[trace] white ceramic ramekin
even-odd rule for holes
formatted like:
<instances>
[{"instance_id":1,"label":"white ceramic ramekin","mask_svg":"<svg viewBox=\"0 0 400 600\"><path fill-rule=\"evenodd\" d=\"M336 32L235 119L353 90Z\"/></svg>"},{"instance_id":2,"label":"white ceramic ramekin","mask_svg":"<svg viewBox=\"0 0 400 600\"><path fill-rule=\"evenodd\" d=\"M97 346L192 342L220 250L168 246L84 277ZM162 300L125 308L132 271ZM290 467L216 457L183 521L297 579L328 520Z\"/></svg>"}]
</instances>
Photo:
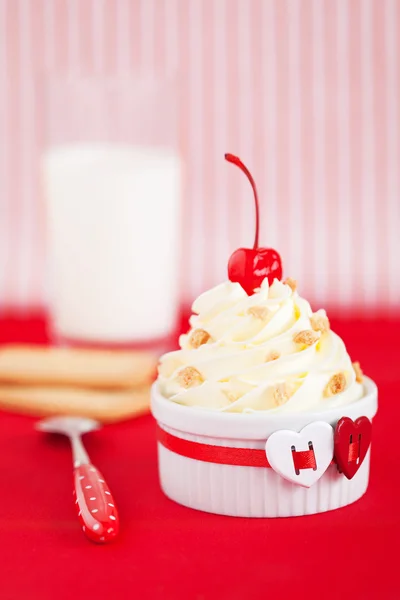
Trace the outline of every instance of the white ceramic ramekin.
<instances>
[{"instance_id":1,"label":"white ceramic ramekin","mask_svg":"<svg viewBox=\"0 0 400 600\"><path fill-rule=\"evenodd\" d=\"M336 465L332 464L317 482L311 488L304 488L285 480L270 468L226 465L199 461L172 452L158 442L159 470L161 487L168 497L183 505L200 510L224 515L248 517L284 517L314 514L343 507L359 499L367 490L369 475L370 449L356 475L350 480L338 472ZM280 414L245 414L214 412L178 405L166 399L159 393L156 381L152 390L152 412L159 426L176 437L204 444L227 447L264 449L267 438L276 431L286 429L298 431L314 421L325 421L334 427L340 418L346 416L354 420L361 416L365 416L372 420L377 410L377 387L372 380L365 378L365 396L354 403L327 411Z\"/></svg>"}]
</instances>

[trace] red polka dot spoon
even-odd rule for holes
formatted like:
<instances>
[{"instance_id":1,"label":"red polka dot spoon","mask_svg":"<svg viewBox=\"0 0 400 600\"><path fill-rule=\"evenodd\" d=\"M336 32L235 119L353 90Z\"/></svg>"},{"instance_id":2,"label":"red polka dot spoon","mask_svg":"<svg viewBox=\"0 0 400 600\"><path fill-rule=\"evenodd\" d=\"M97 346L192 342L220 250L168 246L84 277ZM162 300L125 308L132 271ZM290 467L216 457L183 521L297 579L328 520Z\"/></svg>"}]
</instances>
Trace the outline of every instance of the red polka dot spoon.
<instances>
[{"instance_id":1,"label":"red polka dot spoon","mask_svg":"<svg viewBox=\"0 0 400 600\"><path fill-rule=\"evenodd\" d=\"M77 417L53 417L40 421L35 427L41 431L66 435L70 440L72 448L74 469L74 493L75 503L82 529L86 536L92 541L99 543L111 542L117 535L119 530L119 522L118 513L111 493L102 475L97 468L92 465L80 437L85 433L98 429L102 426L96 421L89 419Z\"/></svg>"}]
</instances>

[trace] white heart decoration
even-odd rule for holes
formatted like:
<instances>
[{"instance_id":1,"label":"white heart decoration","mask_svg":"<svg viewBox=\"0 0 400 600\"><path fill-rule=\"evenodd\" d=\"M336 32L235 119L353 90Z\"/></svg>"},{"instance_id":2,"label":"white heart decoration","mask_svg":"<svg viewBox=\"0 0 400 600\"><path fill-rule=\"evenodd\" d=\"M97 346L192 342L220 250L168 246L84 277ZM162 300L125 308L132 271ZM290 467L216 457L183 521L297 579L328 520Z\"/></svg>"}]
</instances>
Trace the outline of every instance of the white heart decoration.
<instances>
[{"instance_id":1,"label":"white heart decoration","mask_svg":"<svg viewBox=\"0 0 400 600\"><path fill-rule=\"evenodd\" d=\"M307 488L312 486L324 473L330 464L334 454L334 435L333 428L328 423L320 421L312 423L303 428L299 433L289 430L281 430L274 433L267 439L266 446L266 453L268 461L274 471L286 479L292 482ZM293 445L297 452L310 450L309 443L311 441L314 452L316 465L316 469L309 468L300 470L297 475L294 465L292 449Z\"/></svg>"}]
</instances>

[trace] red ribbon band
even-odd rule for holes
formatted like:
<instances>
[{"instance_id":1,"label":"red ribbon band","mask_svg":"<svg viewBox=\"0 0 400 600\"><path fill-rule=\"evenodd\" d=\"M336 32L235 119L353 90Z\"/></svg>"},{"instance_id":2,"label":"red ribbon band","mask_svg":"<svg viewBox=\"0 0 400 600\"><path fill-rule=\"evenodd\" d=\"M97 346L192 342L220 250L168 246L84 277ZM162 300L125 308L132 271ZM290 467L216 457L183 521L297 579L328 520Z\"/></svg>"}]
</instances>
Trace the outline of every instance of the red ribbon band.
<instances>
[{"instance_id":1,"label":"red ribbon band","mask_svg":"<svg viewBox=\"0 0 400 600\"><path fill-rule=\"evenodd\" d=\"M158 441L166 448L171 451L182 456L200 461L221 464L240 466L271 467L266 456L265 450L261 449L236 448L210 445L191 441L176 437L157 426Z\"/></svg>"},{"instance_id":2,"label":"red ribbon band","mask_svg":"<svg viewBox=\"0 0 400 600\"><path fill-rule=\"evenodd\" d=\"M296 451L292 450L293 460L294 466L297 473L301 470L310 468L314 470L317 468L314 451L310 449L311 450L305 451Z\"/></svg>"},{"instance_id":3,"label":"red ribbon band","mask_svg":"<svg viewBox=\"0 0 400 600\"><path fill-rule=\"evenodd\" d=\"M358 459L359 455L359 442L357 441L358 442L353 442L349 444L348 459L349 463Z\"/></svg>"},{"instance_id":4,"label":"red ribbon band","mask_svg":"<svg viewBox=\"0 0 400 600\"><path fill-rule=\"evenodd\" d=\"M158 441L167 449L179 455L196 460L212 463L238 466L261 467L271 468L264 449L236 448L212 445L186 440L175 436L169 433L157 425L157 433ZM306 451L298 451L292 450L294 466L297 471L310 468L315 469L317 468L314 450L311 449ZM348 463L357 460L359 455L359 442L349 443Z\"/></svg>"}]
</instances>

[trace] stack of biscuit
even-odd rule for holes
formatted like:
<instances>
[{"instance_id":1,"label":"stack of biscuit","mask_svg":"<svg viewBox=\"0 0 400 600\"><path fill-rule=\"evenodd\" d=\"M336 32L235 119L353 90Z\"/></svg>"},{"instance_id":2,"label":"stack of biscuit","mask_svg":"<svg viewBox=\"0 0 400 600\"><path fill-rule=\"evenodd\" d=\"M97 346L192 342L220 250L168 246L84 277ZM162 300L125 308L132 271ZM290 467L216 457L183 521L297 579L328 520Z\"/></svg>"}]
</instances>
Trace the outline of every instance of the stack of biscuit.
<instances>
[{"instance_id":1,"label":"stack of biscuit","mask_svg":"<svg viewBox=\"0 0 400 600\"><path fill-rule=\"evenodd\" d=\"M157 360L154 355L145 352L133 351L95 350L17 345L0 347L0 410L5 410L30 414L35 416L72 415L88 417L107 423L130 418L148 411L150 398L150 385L155 375Z\"/></svg>"}]
</instances>

